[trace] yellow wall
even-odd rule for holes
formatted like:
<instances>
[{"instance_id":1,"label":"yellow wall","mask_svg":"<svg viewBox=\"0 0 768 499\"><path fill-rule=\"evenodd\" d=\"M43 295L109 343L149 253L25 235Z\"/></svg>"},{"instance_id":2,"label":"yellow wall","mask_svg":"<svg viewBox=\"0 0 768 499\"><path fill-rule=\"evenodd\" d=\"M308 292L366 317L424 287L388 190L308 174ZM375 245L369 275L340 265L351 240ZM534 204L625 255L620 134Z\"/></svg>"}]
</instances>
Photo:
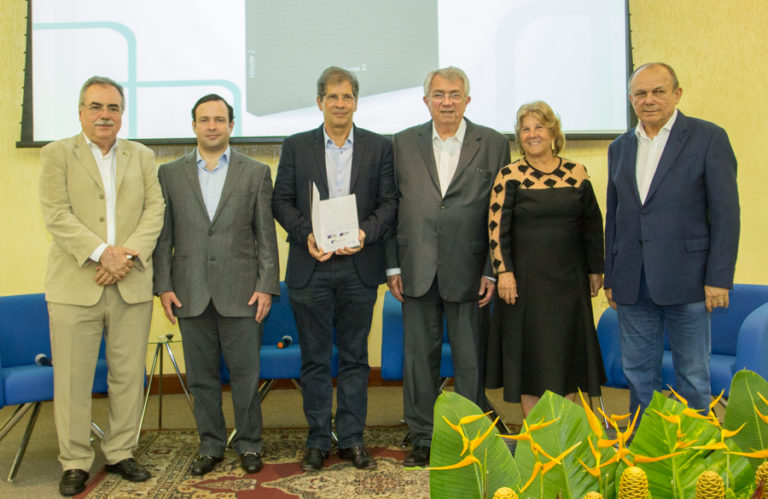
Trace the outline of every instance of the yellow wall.
<instances>
[{"instance_id":1,"label":"yellow wall","mask_svg":"<svg viewBox=\"0 0 768 499\"><path fill-rule=\"evenodd\" d=\"M768 267L762 265L768 238L765 228L768 224L763 192L768 186L768 168L762 165L762 142L768 135L765 103L768 99L768 65L764 62L768 49L768 34L763 26L768 14L768 3L763 0L742 0L735 2L713 0L631 0L630 5L634 62L639 63L657 60L669 63L676 69L684 91L680 107L687 114L716 122L727 130L739 162L739 183L742 211L742 233L735 279L739 282L768 284ZM26 2L22 0L4 0L0 5L0 103L0 204L3 208L0 230L0 295L42 292L49 238L43 224L37 199L37 182L39 174L38 149L16 149L20 133L26 22ZM605 188L607 141L571 141L564 154L587 164L600 199ZM240 147L244 152L271 165L274 173L279 154L279 145ZM371 365L380 364L380 313L377 307L370 343ZM176 158L190 147L155 147L158 164ZM168 324L156 308L151 337L169 331ZM597 312L606 305L601 297L596 302ZM285 267L285 250L281 254L281 269ZM73 97L72 114L76 113L76 101Z\"/></svg>"}]
</instances>

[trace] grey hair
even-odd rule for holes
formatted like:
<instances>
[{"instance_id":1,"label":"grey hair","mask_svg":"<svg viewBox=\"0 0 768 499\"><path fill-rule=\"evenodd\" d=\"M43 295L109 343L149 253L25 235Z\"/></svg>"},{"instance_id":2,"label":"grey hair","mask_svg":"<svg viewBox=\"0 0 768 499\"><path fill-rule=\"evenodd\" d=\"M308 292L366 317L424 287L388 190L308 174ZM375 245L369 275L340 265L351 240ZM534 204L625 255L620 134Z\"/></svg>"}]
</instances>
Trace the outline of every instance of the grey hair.
<instances>
[{"instance_id":1,"label":"grey hair","mask_svg":"<svg viewBox=\"0 0 768 499\"><path fill-rule=\"evenodd\" d=\"M435 76L440 76L449 80L461 80L463 84L465 96L470 96L470 83L468 78L464 71L459 68L452 66L438 69L429 72L426 77L423 84L424 91L424 95L428 96L431 84Z\"/></svg>"},{"instance_id":2,"label":"grey hair","mask_svg":"<svg viewBox=\"0 0 768 499\"><path fill-rule=\"evenodd\" d=\"M93 76L88 78L81 88L79 96L79 105L81 106L85 104L85 95L88 88L93 85L106 85L114 87L119 93L121 97L121 111L125 110L125 99L123 87L115 81L107 77L101 76Z\"/></svg>"},{"instance_id":3,"label":"grey hair","mask_svg":"<svg viewBox=\"0 0 768 499\"><path fill-rule=\"evenodd\" d=\"M359 82L356 76L351 72L339 67L331 66L324 70L318 79L317 84L317 97L321 99L325 97L327 90L327 86L329 83L338 84L344 81L348 81L352 87L353 95L357 100L359 93Z\"/></svg>"},{"instance_id":4,"label":"grey hair","mask_svg":"<svg viewBox=\"0 0 768 499\"><path fill-rule=\"evenodd\" d=\"M679 81L675 71L670 65L662 62L650 62L641 65L634 70L631 74L628 80L628 91L631 95L631 85L633 80L637 73L647 68L658 67L662 67L667 70L672 79L673 83L673 90L677 90L679 87Z\"/></svg>"}]
</instances>

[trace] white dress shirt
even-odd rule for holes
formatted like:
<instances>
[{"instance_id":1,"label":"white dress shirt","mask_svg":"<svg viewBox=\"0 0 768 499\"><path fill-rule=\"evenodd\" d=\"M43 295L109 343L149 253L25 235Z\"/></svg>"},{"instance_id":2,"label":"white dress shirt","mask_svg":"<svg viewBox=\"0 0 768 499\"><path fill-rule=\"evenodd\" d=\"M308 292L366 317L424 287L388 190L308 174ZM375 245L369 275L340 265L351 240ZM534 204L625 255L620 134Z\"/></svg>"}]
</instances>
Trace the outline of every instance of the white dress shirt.
<instances>
[{"instance_id":1,"label":"white dress shirt","mask_svg":"<svg viewBox=\"0 0 768 499\"><path fill-rule=\"evenodd\" d=\"M86 142L90 149L96 163L101 176L105 199L106 209L107 237L107 241L102 243L94 250L90 256L91 260L98 262L104 250L109 246L114 246L115 242L116 224L115 220L116 216L116 166L117 140L106 155L102 154L101 149L86 136L88 135L83 134Z\"/></svg>"},{"instance_id":2,"label":"white dress shirt","mask_svg":"<svg viewBox=\"0 0 768 499\"><path fill-rule=\"evenodd\" d=\"M641 123L636 126L635 133L638 145L637 149L636 166L636 178L640 200L644 203L664 149L669 137L670 132L678 114L677 108L671 117L653 139L648 137Z\"/></svg>"},{"instance_id":3,"label":"white dress shirt","mask_svg":"<svg viewBox=\"0 0 768 499\"><path fill-rule=\"evenodd\" d=\"M437 169L442 194L444 197L446 193L455 173L459 160L460 153L466 130L466 123L463 117L454 136L441 139L433 123L433 132L432 136L433 152Z\"/></svg>"}]
</instances>

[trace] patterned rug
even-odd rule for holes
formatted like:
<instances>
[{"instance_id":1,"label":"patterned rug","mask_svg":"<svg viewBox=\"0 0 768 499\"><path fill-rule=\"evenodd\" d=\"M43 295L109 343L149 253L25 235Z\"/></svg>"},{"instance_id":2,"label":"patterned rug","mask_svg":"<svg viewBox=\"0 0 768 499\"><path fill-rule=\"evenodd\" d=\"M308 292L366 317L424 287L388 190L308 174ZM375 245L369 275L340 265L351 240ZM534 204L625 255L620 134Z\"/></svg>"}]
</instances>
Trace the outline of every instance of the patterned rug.
<instances>
[{"instance_id":1,"label":"patterned rug","mask_svg":"<svg viewBox=\"0 0 768 499\"><path fill-rule=\"evenodd\" d=\"M202 477L192 476L188 471L190 464L197 457L198 438L195 430L169 430L145 432L142 436L136 454L137 461L147 466L153 477L146 482L134 483L123 480L117 475L101 473L93 479L84 493L77 497L98 498L291 498L371 498L375 497L418 498L429 498L429 473L424 470L404 470L401 463L407 451L397 446L406 431L406 426L368 428L364 437L369 450L379 464L375 471L356 470L349 461L339 460L334 451L321 471L304 473L299 465L305 447L306 429L269 429L264 432L264 468L257 474L245 475L239 464L239 458L232 450L228 450L224 460L210 473Z\"/></svg>"}]
</instances>

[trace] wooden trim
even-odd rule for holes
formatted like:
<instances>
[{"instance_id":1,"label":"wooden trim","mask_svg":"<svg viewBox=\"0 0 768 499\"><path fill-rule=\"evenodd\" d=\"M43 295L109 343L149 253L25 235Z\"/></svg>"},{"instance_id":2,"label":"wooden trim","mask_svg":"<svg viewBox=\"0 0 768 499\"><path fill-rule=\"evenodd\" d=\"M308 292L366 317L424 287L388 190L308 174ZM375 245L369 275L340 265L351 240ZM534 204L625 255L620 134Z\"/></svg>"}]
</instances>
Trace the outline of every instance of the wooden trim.
<instances>
[{"instance_id":1,"label":"wooden trim","mask_svg":"<svg viewBox=\"0 0 768 499\"><path fill-rule=\"evenodd\" d=\"M163 385L163 394L179 394L184 393L178 378L175 373L171 373L162 375ZM370 371L368 387L391 386L402 386L402 381L395 381L383 380L381 377L381 369L378 367L373 367ZM290 379L281 379L276 381L273 389L293 389L294 385ZM155 375L150 390L151 394L158 394L159 378ZM225 385L223 390L229 390L229 385ZM184 378L186 383L186 374L181 374Z\"/></svg>"}]
</instances>

